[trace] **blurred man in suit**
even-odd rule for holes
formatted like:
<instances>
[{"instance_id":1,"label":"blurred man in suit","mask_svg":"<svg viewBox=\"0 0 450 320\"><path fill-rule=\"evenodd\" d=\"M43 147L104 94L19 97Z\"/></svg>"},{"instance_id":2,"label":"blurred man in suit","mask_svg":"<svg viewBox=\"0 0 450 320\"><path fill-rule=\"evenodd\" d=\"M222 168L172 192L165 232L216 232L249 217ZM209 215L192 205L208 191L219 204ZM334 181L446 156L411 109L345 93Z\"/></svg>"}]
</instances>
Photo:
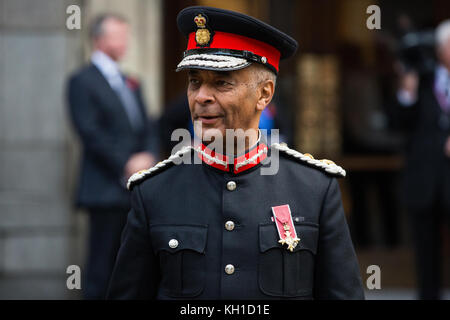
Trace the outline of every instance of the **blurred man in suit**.
<instances>
[{"instance_id":1,"label":"blurred man in suit","mask_svg":"<svg viewBox=\"0 0 450 320\"><path fill-rule=\"evenodd\" d=\"M120 243L120 237L130 206L129 196L126 190L126 181L134 172L151 167L156 163L157 143L156 129L147 114L139 83L121 72L117 63L126 53L129 34L129 26L126 20L118 15L106 14L98 17L94 20L90 32L94 50L89 64L74 74L68 82L68 99L71 119L81 141L83 152L80 178L76 205L89 211L90 221L89 248L84 285L84 298L89 299L100 299L104 297Z\"/></svg>"},{"instance_id":2,"label":"blurred man in suit","mask_svg":"<svg viewBox=\"0 0 450 320\"><path fill-rule=\"evenodd\" d=\"M405 179L406 202L411 216L412 226L412 235L415 247L417 263L419 293L421 299L436 299L440 297L441 277L441 229L445 220L449 218L450 210L450 19L441 23L436 30L436 50L439 63L432 72L425 72L419 76L415 71L405 72L400 81L400 86L397 96L403 115L403 121L410 133L408 146Z\"/></svg>"}]
</instances>

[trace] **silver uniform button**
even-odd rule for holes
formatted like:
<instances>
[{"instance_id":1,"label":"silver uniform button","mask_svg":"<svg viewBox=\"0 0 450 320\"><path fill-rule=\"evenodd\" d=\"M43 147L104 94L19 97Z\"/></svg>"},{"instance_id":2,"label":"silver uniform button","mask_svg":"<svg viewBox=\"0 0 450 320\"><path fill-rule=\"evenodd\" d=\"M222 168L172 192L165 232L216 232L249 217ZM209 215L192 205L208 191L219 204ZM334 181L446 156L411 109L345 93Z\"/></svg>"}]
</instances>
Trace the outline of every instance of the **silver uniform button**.
<instances>
[{"instance_id":1,"label":"silver uniform button","mask_svg":"<svg viewBox=\"0 0 450 320\"><path fill-rule=\"evenodd\" d=\"M234 191L236 188L236 183L233 181L229 181L227 184L227 189L230 191Z\"/></svg>"},{"instance_id":2,"label":"silver uniform button","mask_svg":"<svg viewBox=\"0 0 450 320\"><path fill-rule=\"evenodd\" d=\"M227 221L225 224L225 226L226 230L231 231L234 229L235 225L233 221Z\"/></svg>"},{"instance_id":3,"label":"silver uniform button","mask_svg":"<svg viewBox=\"0 0 450 320\"><path fill-rule=\"evenodd\" d=\"M174 239L171 239L169 242L169 247L173 249L178 247L179 244L178 240Z\"/></svg>"},{"instance_id":4,"label":"silver uniform button","mask_svg":"<svg viewBox=\"0 0 450 320\"><path fill-rule=\"evenodd\" d=\"M226 264L225 271L228 275L229 275L233 274L235 270L235 268L232 264L228 264L227 266Z\"/></svg>"}]
</instances>

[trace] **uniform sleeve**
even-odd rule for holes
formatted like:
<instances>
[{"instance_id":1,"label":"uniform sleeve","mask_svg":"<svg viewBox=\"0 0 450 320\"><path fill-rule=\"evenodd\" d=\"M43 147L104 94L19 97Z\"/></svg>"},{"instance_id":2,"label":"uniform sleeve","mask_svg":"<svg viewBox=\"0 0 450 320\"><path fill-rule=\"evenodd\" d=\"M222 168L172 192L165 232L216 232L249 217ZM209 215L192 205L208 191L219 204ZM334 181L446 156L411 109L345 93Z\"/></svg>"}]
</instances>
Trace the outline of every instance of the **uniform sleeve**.
<instances>
[{"instance_id":1,"label":"uniform sleeve","mask_svg":"<svg viewBox=\"0 0 450 320\"><path fill-rule=\"evenodd\" d=\"M123 144L120 144L112 140L111 136L100 124L100 120L102 115L91 99L89 86L79 77L74 77L69 80L68 85L67 96L69 104L69 110L72 122L82 142L85 149L96 157L118 177L121 178L124 172L124 168L132 150L124 150Z\"/></svg>"},{"instance_id":2,"label":"uniform sleeve","mask_svg":"<svg viewBox=\"0 0 450 320\"><path fill-rule=\"evenodd\" d=\"M151 245L148 229L148 225L141 197L139 186L133 188L132 197L132 208L128 216L127 223L122 234L121 245L110 281L107 295L107 299L121 299L125 300L132 299L154 299L156 295L158 280L158 268L154 254Z\"/></svg>"},{"instance_id":3,"label":"uniform sleeve","mask_svg":"<svg viewBox=\"0 0 450 320\"><path fill-rule=\"evenodd\" d=\"M319 240L316 260L315 281L314 295L316 299L364 299L364 295L358 262L353 246L344 213L341 200L341 196L337 180L334 178L331 180L322 205L322 210L320 218L319 236Z\"/></svg>"}]
</instances>

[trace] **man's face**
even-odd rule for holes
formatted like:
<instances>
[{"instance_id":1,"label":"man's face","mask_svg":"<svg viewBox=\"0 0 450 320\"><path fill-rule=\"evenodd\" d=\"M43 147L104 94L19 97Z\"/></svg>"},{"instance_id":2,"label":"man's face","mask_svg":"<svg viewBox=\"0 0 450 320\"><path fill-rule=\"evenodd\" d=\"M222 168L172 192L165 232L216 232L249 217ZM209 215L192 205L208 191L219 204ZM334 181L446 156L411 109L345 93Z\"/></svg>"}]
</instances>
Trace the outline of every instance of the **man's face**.
<instances>
[{"instance_id":1,"label":"man's face","mask_svg":"<svg viewBox=\"0 0 450 320\"><path fill-rule=\"evenodd\" d=\"M258 92L258 85L250 66L240 70L225 72L221 72L191 69L188 75L188 87L187 92L191 116L193 123L200 122L202 131L203 139L207 136L212 134L207 132L219 130L225 139L226 129L241 129L245 130L252 129L257 130L261 111L257 109L257 105L259 97Z\"/></svg>"},{"instance_id":2,"label":"man's face","mask_svg":"<svg viewBox=\"0 0 450 320\"><path fill-rule=\"evenodd\" d=\"M126 53L128 45L129 33L129 28L128 24L122 21L115 19L111 18L104 21L102 28L103 28L103 34L95 41L96 47L112 58L113 60L118 61L122 59Z\"/></svg>"}]
</instances>

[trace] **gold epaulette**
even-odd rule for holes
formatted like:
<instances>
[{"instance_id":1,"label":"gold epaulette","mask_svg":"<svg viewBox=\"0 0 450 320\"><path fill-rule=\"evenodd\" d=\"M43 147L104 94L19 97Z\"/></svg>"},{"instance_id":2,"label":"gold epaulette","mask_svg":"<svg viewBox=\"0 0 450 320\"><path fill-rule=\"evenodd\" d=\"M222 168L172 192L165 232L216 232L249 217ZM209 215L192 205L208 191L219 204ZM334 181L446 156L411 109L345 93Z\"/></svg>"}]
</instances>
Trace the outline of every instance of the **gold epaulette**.
<instances>
[{"instance_id":1,"label":"gold epaulette","mask_svg":"<svg viewBox=\"0 0 450 320\"><path fill-rule=\"evenodd\" d=\"M346 177L346 171L341 167L335 164L333 161L326 159L319 160L314 158L311 154L307 153L303 154L295 150L288 148L285 143L275 143L270 146L296 159L323 170L328 173L340 177Z\"/></svg>"},{"instance_id":2,"label":"gold epaulette","mask_svg":"<svg viewBox=\"0 0 450 320\"><path fill-rule=\"evenodd\" d=\"M154 166L148 169L139 171L133 174L129 179L126 187L130 190L136 185L159 172L170 164L174 164L176 160L181 158L187 153L191 151L192 147L190 146L186 146L174 154L169 157L169 158L158 163Z\"/></svg>"}]
</instances>

